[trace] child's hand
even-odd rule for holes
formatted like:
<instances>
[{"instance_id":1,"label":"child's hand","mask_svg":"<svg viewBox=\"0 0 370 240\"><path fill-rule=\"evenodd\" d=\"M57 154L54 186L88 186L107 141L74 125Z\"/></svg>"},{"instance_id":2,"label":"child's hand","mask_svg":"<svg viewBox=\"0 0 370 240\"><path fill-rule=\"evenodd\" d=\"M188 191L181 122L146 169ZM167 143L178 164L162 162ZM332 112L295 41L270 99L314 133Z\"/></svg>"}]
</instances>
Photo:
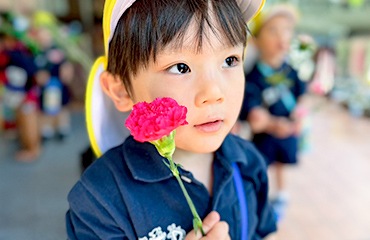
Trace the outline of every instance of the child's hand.
<instances>
[{"instance_id":1,"label":"child's hand","mask_svg":"<svg viewBox=\"0 0 370 240\"><path fill-rule=\"evenodd\" d=\"M290 120L286 118L282 117L274 117L273 120L272 126L270 127L269 132L271 134L278 138L282 138L280 139L286 138L294 134L296 130L296 124Z\"/></svg>"},{"instance_id":2,"label":"child's hand","mask_svg":"<svg viewBox=\"0 0 370 240\"><path fill-rule=\"evenodd\" d=\"M209 213L203 221L203 229L206 234L206 236L202 237L200 231L198 231L196 235L193 229L190 233L188 233L185 239L186 240L230 240L229 231L229 227L227 223L223 221L220 221L220 216L217 212L213 211L213 212Z\"/></svg>"},{"instance_id":3,"label":"child's hand","mask_svg":"<svg viewBox=\"0 0 370 240\"><path fill-rule=\"evenodd\" d=\"M272 117L268 111L264 108L260 107L256 107L252 109L248 116L247 120L249 123L251 128L254 133L261 133L266 131L271 123L272 119L271 120Z\"/></svg>"},{"instance_id":4,"label":"child's hand","mask_svg":"<svg viewBox=\"0 0 370 240\"><path fill-rule=\"evenodd\" d=\"M59 76L62 83L67 85L71 83L73 79L74 75L74 68L72 64L68 62L64 62L60 67L59 74L61 75Z\"/></svg>"},{"instance_id":5,"label":"child's hand","mask_svg":"<svg viewBox=\"0 0 370 240\"><path fill-rule=\"evenodd\" d=\"M41 87L46 85L48 82L50 78L50 73L48 71L44 70L41 70L37 72L36 75L35 80L36 78L36 83Z\"/></svg>"}]
</instances>

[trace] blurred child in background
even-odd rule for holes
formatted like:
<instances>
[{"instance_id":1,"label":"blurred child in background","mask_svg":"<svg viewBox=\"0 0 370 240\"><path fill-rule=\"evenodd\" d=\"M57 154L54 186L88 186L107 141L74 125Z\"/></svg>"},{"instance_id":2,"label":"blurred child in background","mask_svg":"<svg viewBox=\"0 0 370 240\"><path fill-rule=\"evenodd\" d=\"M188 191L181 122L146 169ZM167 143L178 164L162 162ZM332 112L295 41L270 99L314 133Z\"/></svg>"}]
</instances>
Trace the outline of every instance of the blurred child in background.
<instances>
[{"instance_id":1,"label":"blurred child in background","mask_svg":"<svg viewBox=\"0 0 370 240\"><path fill-rule=\"evenodd\" d=\"M0 25L0 79L2 128L6 137L17 138L20 143L20 150L15 157L18 161L29 162L37 159L40 153L41 144L41 136L46 139L55 136L63 138L68 134L70 127L67 105L70 101L69 84L73 78L73 64L67 60L63 50L55 45L55 32L57 28L57 19L49 13L41 11L33 14L32 24L28 18L18 14L7 12L1 14Z\"/></svg>"},{"instance_id":2,"label":"blurred child in background","mask_svg":"<svg viewBox=\"0 0 370 240\"><path fill-rule=\"evenodd\" d=\"M36 76L37 83L40 88L40 95L39 99L40 105L40 109L41 135L43 140L45 140L57 137L62 140L70 133L70 115L67 107L71 97L69 89L69 85L73 78L73 66L67 59L67 57L63 50L55 44L52 33L52 27L57 25L57 20L54 16L47 12L39 11L34 14L32 34L38 43L40 51L38 53L35 57L35 63L38 69Z\"/></svg>"},{"instance_id":3,"label":"blurred child in background","mask_svg":"<svg viewBox=\"0 0 370 240\"><path fill-rule=\"evenodd\" d=\"M295 28L297 20L297 13L294 8L288 5L275 5L265 9L255 19L251 29L254 39L254 44L258 51L258 59L251 71L246 76L246 85L245 94L240 119L248 122L253 136L252 139L256 146L264 156L267 163L275 172L276 193L272 197L272 203L278 219L283 215L287 201L287 195L285 190L284 171L284 167L288 164L297 164L298 138L300 131L300 116L298 113L300 98L305 92L305 83L300 80L296 72L287 62L287 58Z\"/></svg>"},{"instance_id":4,"label":"blurred child in background","mask_svg":"<svg viewBox=\"0 0 370 240\"><path fill-rule=\"evenodd\" d=\"M37 92L35 85L34 77L37 70L33 60L33 55L30 46L20 40L27 27L25 19L20 20L15 16L5 13L0 16L2 21L0 26L1 38L1 46L0 77L3 85L2 108L1 110L4 118L2 126L7 137L18 138L20 143L20 149L16 155L16 159L22 161L31 161L37 158L40 152L38 120L38 109Z\"/></svg>"}]
</instances>

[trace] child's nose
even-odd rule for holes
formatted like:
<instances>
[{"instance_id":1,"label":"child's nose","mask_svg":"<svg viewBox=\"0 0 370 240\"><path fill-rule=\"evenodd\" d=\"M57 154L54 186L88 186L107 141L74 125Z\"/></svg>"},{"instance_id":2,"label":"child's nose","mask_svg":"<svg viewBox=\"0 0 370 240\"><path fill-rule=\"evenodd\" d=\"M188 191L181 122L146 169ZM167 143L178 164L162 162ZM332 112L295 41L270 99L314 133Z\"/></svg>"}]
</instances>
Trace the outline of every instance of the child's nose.
<instances>
[{"instance_id":1,"label":"child's nose","mask_svg":"<svg viewBox=\"0 0 370 240\"><path fill-rule=\"evenodd\" d=\"M220 103L224 101L224 95L222 90L223 80L221 74L213 72L214 73L209 73L201 75L197 81L198 85L198 90L197 92L195 101L197 106L201 106L207 104L211 104Z\"/></svg>"}]
</instances>

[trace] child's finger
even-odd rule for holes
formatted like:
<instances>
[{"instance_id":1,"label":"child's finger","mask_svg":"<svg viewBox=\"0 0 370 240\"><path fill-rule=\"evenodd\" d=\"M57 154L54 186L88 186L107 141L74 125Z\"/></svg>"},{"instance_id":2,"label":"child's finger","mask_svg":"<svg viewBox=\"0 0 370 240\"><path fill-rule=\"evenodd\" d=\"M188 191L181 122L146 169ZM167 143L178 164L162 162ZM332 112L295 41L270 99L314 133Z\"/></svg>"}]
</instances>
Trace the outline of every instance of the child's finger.
<instances>
[{"instance_id":1,"label":"child's finger","mask_svg":"<svg viewBox=\"0 0 370 240\"><path fill-rule=\"evenodd\" d=\"M213 211L207 215L202 222L203 229L206 235L220 220L220 216L217 212ZM202 235L200 231L199 230L196 234L194 230L193 230L187 234L186 239L187 240L193 240L197 239L197 240L202 238Z\"/></svg>"},{"instance_id":2,"label":"child's finger","mask_svg":"<svg viewBox=\"0 0 370 240\"><path fill-rule=\"evenodd\" d=\"M201 240L230 240L229 231L229 225L224 221L218 221L207 234L204 238L201 238Z\"/></svg>"},{"instance_id":3,"label":"child's finger","mask_svg":"<svg viewBox=\"0 0 370 240\"><path fill-rule=\"evenodd\" d=\"M205 233L206 234L211 230L216 223L220 221L220 216L218 212L214 211L210 212L203 221L203 229Z\"/></svg>"}]
</instances>

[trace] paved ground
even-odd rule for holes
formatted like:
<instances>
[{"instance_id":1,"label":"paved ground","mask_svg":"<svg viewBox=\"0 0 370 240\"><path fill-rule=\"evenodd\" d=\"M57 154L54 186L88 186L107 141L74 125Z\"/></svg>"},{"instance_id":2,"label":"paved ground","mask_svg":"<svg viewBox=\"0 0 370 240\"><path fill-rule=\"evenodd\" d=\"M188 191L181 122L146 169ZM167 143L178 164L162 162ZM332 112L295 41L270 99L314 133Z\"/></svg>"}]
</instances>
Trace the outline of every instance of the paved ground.
<instances>
[{"instance_id":1,"label":"paved ground","mask_svg":"<svg viewBox=\"0 0 370 240\"><path fill-rule=\"evenodd\" d=\"M323 99L315 103L319 108L312 116L311 151L302 155L301 164L294 168L289 169L287 176L291 198L286 217L282 220L276 239L281 240L370 240L370 119L351 117L344 108Z\"/></svg>"},{"instance_id":2,"label":"paved ground","mask_svg":"<svg viewBox=\"0 0 370 240\"><path fill-rule=\"evenodd\" d=\"M64 219L64 214L68 207L66 197L69 190L79 177L79 155L88 144L87 135L85 131L84 117L82 112L74 112L72 116L72 135L63 142L53 141L47 142L44 146L42 154L38 161L28 164L21 163L14 161L13 155L17 147L16 142L0 138L0 240L37 240L48 239L53 240L62 239L66 239Z\"/></svg>"}]
</instances>

